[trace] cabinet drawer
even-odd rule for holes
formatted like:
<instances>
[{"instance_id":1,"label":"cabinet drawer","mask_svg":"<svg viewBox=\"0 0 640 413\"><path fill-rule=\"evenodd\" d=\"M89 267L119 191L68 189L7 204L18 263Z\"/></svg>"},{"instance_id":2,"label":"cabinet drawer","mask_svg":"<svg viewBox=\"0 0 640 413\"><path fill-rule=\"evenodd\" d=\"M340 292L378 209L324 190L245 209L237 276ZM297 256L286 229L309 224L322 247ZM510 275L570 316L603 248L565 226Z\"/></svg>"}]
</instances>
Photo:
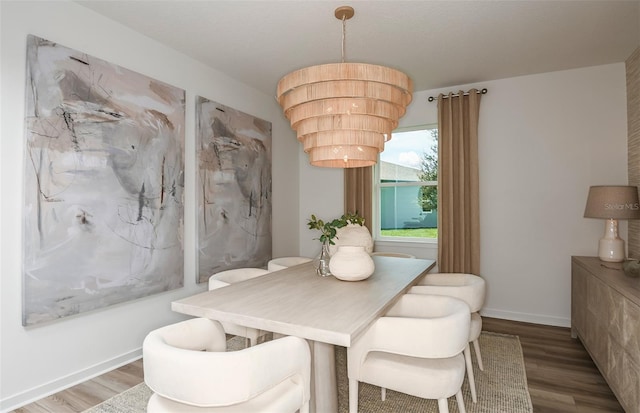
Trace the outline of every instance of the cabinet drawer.
<instances>
[{"instance_id":1,"label":"cabinet drawer","mask_svg":"<svg viewBox=\"0 0 640 413\"><path fill-rule=\"evenodd\" d=\"M572 257L572 323L573 333L579 334L585 347L627 413L640 413L640 280L625 276L620 264L610 263L603 265L596 257Z\"/></svg>"}]
</instances>

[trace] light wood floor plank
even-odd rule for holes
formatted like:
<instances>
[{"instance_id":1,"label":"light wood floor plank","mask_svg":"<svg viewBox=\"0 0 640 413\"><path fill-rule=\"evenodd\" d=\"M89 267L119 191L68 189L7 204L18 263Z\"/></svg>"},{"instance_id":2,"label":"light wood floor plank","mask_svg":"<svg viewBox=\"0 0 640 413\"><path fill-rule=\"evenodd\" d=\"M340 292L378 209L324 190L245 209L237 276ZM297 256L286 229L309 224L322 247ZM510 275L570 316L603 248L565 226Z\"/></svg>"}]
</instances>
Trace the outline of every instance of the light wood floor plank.
<instances>
[{"instance_id":1,"label":"light wood floor plank","mask_svg":"<svg viewBox=\"0 0 640 413\"><path fill-rule=\"evenodd\" d=\"M483 318L483 330L518 335L522 346L528 383L535 413L564 413L568 412L587 413L607 413L624 412L611 390L579 340L571 338L569 328L556 327L488 318Z\"/></svg>"}]
</instances>

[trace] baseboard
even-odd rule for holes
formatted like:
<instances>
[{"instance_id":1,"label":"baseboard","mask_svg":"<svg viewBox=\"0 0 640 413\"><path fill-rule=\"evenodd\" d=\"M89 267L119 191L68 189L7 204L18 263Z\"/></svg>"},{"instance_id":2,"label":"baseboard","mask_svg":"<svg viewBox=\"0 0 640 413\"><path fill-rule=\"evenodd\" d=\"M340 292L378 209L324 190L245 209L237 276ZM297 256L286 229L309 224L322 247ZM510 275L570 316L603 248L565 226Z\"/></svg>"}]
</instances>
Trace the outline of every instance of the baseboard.
<instances>
[{"instance_id":1,"label":"baseboard","mask_svg":"<svg viewBox=\"0 0 640 413\"><path fill-rule=\"evenodd\" d=\"M6 413L33 402L39 400L110 371L139 359L143 356L141 347L121 355L60 378L9 397L0 400L0 413Z\"/></svg>"},{"instance_id":2,"label":"baseboard","mask_svg":"<svg viewBox=\"0 0 640 413\"><path fill-rule=\"evenodd\" d=\"M483 316L494 318L538 324L562 327L570 327L571 325L570 318L558 317L543 315L499 310L488 308L483 308L480 313Z\"/></svg>"}]
</instances>

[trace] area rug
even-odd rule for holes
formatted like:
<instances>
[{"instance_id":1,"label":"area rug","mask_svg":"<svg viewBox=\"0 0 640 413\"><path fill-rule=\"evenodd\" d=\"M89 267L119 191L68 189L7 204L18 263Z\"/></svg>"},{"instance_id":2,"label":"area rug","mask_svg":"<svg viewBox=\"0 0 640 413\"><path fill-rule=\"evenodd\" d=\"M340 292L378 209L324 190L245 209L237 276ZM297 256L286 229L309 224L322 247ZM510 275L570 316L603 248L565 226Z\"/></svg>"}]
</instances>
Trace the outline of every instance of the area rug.
<instances>
[{"instance_id":1,"label":"area rug","mask_svg":"<svg viewBox=\"0 0 640 413\"><path fill-rule=\"evenodd\" d=\"M463 392L467 413L531 413L533 410L528 388L521 345L517 336L483 332L479 339L485 371L480 371L473 356L478 400L477 404L472 402L467 379L463 385ZM389 413L412 412L438 413L436 401L417 398L401 393L387 390L386 401L380 401L380 387L362 383L359 387L359 413ZM82 413L145 413L147 400L152 393L146 384L142 383ZM336 347L336 355L339 395L339 413L348 413L348 381L346 375L346 347ZM244 339L235 337L227 341L229 350L237 350L244 347ZM452 396L449 400L450 413L458 413L457 404Z\"/></svg>"}]
</instances>

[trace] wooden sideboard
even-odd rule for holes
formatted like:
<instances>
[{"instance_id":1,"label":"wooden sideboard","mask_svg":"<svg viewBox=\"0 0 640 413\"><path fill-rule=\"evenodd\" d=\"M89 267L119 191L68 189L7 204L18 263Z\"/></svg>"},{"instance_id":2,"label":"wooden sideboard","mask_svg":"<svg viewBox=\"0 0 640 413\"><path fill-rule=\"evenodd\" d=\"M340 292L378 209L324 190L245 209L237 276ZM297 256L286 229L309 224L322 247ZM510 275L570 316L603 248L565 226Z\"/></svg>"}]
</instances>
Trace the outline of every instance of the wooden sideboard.
<instances>
[{"instance_id":1,"label":"wooden sideboard","mask_svg":"<svg viewBox=\"0 0 640 413\"><path fill-rule=\"evenodd\" d=\"M627 413L640 413L640 278L629 277L624 274L621 263L610 263L601 261L596 257L581 257L573 256L572 262L571 334L574 338L578 337L585 347L621 404Z\"/></svg>"}]
</instances>

